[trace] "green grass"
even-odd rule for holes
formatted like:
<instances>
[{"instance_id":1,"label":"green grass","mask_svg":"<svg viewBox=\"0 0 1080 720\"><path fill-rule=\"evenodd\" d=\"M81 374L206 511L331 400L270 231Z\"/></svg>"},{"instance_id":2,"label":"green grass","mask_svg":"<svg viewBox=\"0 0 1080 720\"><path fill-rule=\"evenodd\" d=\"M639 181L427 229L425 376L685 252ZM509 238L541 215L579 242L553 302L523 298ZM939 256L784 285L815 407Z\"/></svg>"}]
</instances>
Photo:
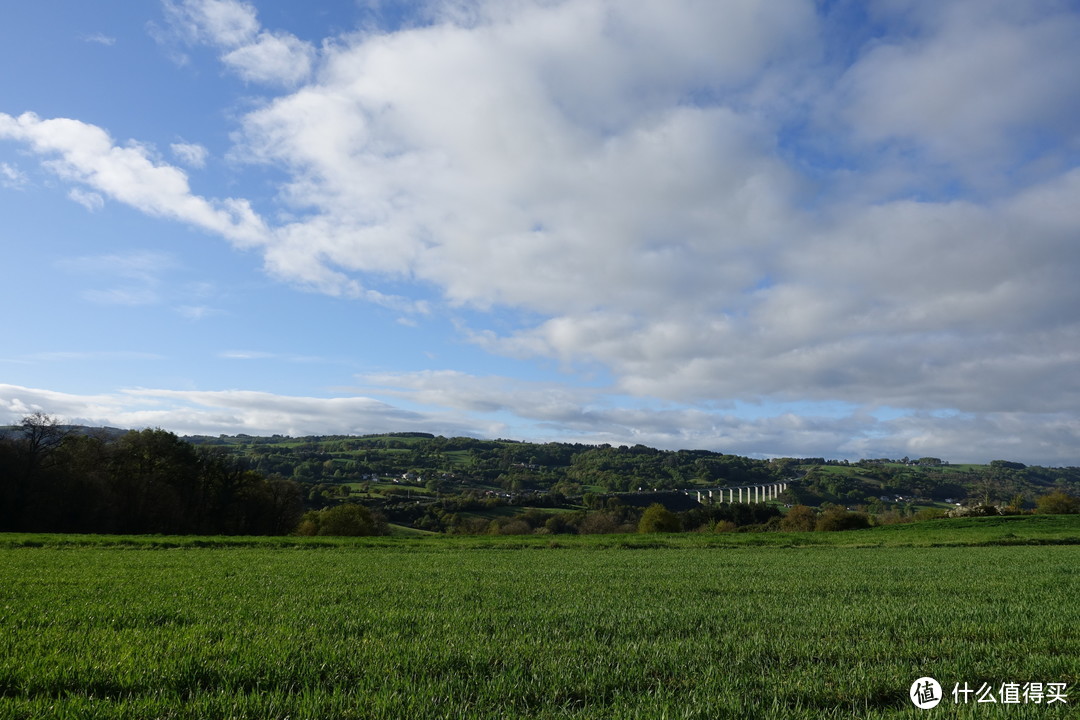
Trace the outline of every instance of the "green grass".
<instances>
[{"instance_id":1,"label":"green grass","mask_svg":"<svg viewBox=\"0 0 1080 720\"><path fill-rule=\"evenodd\" d=\"M85 536L0 536L0 718L845 718L924 717L906 698L912 680L930 674L950 691L953 683L1068 682L1069 706L952 705L951 697L928 717L1065 717L1080 703L1080 585L1080 546L1066 544L1078 525L1070 517L950 521L846 533L789 534L776 548L756 544L765 534L506 538L116 538ZM837 538L837 545L799 546L797 539Z\"/></svg>"},{"instance_id":2,"label":"green grass","mask_svg":"<svg viewBox=\"0 0 1080 720\"><path fill-rule=\"evenodd\" d=\"M386 538L221 536L106 535L0 533L0 549L24 547L118 547L149 548L224 547L342 548L363 547L393 547L399 550L517 548L549 548L600 549L649 547L653 548L694 549L756 547L795 548L808 547L962 547L1028 545L1080 545L1080 515L1024 515L996 517L948 519L884 526L859 531L790 533L777 532L729 533L690 533L663 535L540 535L501 537L485 536L448 536L424 532L395 533L403 537ZM493 512L511 510L497 507Z\"/></svg>"}]
</instances>

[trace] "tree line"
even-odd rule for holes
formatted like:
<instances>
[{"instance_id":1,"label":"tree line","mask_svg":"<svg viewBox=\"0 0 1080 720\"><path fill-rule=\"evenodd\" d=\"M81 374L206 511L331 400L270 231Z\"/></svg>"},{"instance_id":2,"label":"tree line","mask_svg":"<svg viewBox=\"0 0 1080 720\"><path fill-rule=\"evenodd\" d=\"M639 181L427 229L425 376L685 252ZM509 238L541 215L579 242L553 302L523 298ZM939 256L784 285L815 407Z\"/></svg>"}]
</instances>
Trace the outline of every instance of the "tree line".
<instances>
[{"instance_id":1,"label":"tree line","mask_svg":"<svg viewBox=\"0 0 1080 720\"><path fill-rule=\"evenodd\" d=\"M579 494L583 486L593 486L609 492L636 492L639 488L672 490L696 483L717 484L751 484L783 479L786 468L773 462L703 450L659 450L642 445L620 446L558 442L536 443L399 433L389 435L352 437L258 438L245 436L190 438L197 445L211 447L246 458L253 468L267 474L278 473L305 483L360 482L372 476L387 477L407 474L431 481L453 484L495 486L514 492L537 490L560 490L566 494Z\"/></svg>"},{"instance_id":2,"label":"tree line","mask_svg":"<svg viewBox=\"0 0 1080 720\"><path fill-rule=\"evenodd\" d=\"M236 458L197 447L162 429L132 431L113 438L103 433L89 434L59 425L54 419L39 413L24 419L18 432L0 437L0 531L148 534L284 534L294 531L304 511L299 484L289 479L265 476L248 469Z\"/></svg>"}]
</instances>

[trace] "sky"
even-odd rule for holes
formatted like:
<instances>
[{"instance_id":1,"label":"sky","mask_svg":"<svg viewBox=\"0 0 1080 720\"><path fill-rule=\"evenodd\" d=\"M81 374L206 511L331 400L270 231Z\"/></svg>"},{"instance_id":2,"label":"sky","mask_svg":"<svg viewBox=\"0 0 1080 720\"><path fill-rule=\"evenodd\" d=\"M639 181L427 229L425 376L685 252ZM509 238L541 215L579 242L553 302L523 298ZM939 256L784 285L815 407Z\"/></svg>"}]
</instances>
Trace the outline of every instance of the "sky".
<instances>
[{"instance_id":1,"label":"sky","mask_svg":"<svg viewBox=\"0 0 1080 720\"><path fill-rule=\"evenodd\" d=\"M68 422L129 428L159 427L181 434L362 434L405 430L477 437L701 449L758 457L1005 459L1052 466L1080 465L1080 25L1080 2L1063 0L671 0L166 0L159 2L37 0L4 7L0 32L0 193L0 425L41 410Z\"/></svg>"}]
</instances>

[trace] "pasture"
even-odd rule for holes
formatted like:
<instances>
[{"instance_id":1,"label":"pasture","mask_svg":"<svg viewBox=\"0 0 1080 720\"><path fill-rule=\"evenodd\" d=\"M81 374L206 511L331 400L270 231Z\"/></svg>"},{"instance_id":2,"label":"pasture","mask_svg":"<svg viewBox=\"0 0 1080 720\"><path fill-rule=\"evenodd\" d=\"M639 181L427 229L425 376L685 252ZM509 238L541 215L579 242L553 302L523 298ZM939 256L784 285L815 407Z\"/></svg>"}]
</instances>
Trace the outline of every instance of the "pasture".
<instances>
[{"instance_id":1,"label":"pasture","mask_svg":"<svg viewBox=\"0 0 1080 720\"><path fill-rule=\"evenodd\" d=\"M571 538L389 538L306 543L290 538L243 542L170 540L9 536L0 539L0 718L814 718L922 716L906 695L914 679L929 675L941 681L947 699L932 714L953 717L1061 717L1074 715L1080 700L1080 550L1060 527L1051 536L1024 539L1023 523L1013 523L999 543L927 543L901 543L867 542L873 532L805 535L847 538L848 544L763 546L727 538L727 546L709 546L718 536ZM1068 684L1068 703L955 703L950 692L957 682L973 688L1032 682ZM968 529L989 531L971 521L952 525L954 538Z\"/></svg>"}]
</instances>

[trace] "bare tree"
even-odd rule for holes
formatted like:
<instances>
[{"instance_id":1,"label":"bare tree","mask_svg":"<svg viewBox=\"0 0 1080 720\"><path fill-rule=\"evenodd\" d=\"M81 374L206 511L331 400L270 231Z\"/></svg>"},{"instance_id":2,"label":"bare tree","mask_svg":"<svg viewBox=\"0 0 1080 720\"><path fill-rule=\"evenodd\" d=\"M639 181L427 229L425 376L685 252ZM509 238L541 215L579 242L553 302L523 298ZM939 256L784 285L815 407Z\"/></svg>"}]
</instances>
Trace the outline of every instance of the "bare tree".
<instances>
[{"instance_id":1,"label":"bare tree","mask_svg":"<svg viewBox=\"0 0 1080 720\"><path fill-rule=\"evenodd\" d=\"M41 466L49 455L60 445L70 432L61 425L57 419L39 411L24 418L21 423L24 437L23 441L29 469L33 470Z\"/></svg>"}]
</instances>

